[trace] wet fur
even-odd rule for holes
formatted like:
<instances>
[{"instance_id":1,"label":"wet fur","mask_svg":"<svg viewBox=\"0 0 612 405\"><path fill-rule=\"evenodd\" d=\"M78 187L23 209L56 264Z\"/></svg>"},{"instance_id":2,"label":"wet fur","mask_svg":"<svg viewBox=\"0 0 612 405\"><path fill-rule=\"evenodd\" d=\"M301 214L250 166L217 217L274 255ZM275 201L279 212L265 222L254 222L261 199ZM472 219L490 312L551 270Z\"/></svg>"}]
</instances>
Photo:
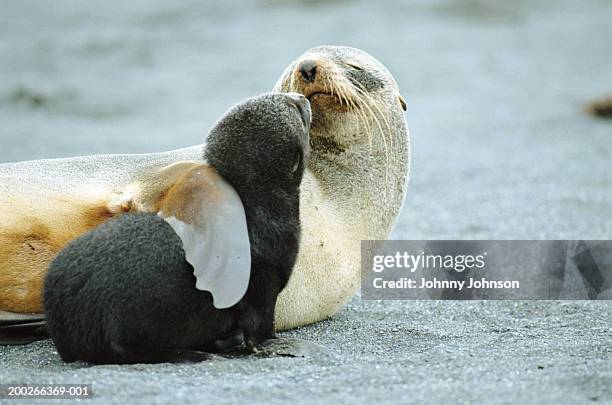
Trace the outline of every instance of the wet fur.
<instances>
[{"instance_id":1,"label":"wet fur","mask_svg":"<svg viewBox=\"0 0 612 405\"><path fill-rule=\"evenodd\" d=\"M80 360L96 363L125 363L169 361L184 357L184 350L208 351L216 348L215 341L226 338L240 329L248 348L252 348L275 335L274 314L277 295L286 285L297 257L300 231L299 218L299 188L304 166L302 157L296 172L292 171L297 153L307 157L307 138L297 135L305 131L295 108L288 104L285 95L270 95L250 100L231 110L217 124L211 132L204 157L238 192L245 208L251 249L251 276L246 294L236 306L223 310L214 309L210 293L196 290L192 267L186 260L180 239L166 222L154 214L126 214L105 223L69 244L52 263L45 281L44 303L49 331L61 357L68 362ZM173 178L182 171L173 166L164 178ZM164 193L154 194L153 200L163 199ZM191 171L194 163L186 163L184 168Z\"/></svg>"}]
</instances>

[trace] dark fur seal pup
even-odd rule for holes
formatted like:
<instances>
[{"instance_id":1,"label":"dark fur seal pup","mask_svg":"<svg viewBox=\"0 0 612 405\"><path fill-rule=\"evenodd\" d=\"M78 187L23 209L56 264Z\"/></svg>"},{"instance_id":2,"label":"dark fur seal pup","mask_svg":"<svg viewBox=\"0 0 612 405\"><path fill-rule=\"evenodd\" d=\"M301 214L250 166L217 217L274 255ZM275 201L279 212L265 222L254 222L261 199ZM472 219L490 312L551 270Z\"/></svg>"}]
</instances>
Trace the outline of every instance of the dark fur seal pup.
<instances>
[{"instance_id":1,"label":"dark fur seal pup","mask_svg":"<svg viewBox=\"0 0 612 405\"><path fill-rule=\"evenodd\" d=\"M136 210L159 213L129 213L110 220L69 244L52 262L45 280L44 301L48 330L63 360L69 362L80 360L96 363L144 363L183 360L201 360L207 356L193 351L214 349L216 340L231 337L237 330L242 332L247 348L254 351L257 345L275 336L274 313L277 296L287 283L297 257L299 240L299 189L308 148L310 109L308 101L299 94L268 94L247 101L230 110L210 132L203 159L211 165L189 162L179 162L161 170L146 181L153 185L141 200L123 202Z\"/></svg>"}]
</instances>

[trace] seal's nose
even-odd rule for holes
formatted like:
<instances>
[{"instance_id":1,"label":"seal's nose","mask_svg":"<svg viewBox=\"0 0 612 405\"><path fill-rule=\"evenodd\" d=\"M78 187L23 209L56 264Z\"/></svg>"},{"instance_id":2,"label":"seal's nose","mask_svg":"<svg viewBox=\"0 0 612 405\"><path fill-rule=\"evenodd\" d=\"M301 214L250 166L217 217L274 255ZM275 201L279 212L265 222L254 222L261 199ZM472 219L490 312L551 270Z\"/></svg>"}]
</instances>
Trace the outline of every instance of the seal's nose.
<instances>
[{"instance_id":1,"label":"seal's nose","mask_svg":"<svg viewBox=\"0 0 612 405\"><path fill-rule=\"evenodd\" d=\"M306 128L309 128L311 123L311 109L310 104L308 100L304 95L297 93L287 93L287 95L294 103L298 109L300 113L303 122Z\"/></svg>"},{"instance_id":2,"label":"seal's nose","mask_svg":"<svg viewBox=\"0 0 612 405\"><path fill-rule=\"evenodd\" d=\"M313 60L309 59L303 61L299 64L298 69L302 77L306 82L310 83L314 82L316 77L317 63Z\"/></svg>"}]
</instances>

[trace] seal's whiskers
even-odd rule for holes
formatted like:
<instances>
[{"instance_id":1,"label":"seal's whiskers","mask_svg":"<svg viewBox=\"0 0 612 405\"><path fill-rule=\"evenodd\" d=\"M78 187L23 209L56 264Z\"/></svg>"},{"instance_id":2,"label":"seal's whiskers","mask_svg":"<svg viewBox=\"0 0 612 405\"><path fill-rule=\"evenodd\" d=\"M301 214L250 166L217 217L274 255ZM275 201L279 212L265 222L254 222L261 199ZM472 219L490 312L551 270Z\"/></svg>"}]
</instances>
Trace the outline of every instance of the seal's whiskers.
<instances>
[{"instance_id":1,"label":"seal's whiskers","mask_svg":"<svg viewBox=\"0 0 612 405\"><path fill-rule=\"evenodd\" d=\"M367 119L367 115L363 108L362 103L360 103L358 97L355 97L354 91L349 84L342 80L337 80L333 82L337 88L338 92L342 94L347 103L349 110L356 112L358 115L360 120L366 128L366 132L368 137L368 142L370 150L370 154L372 151L372 143L373 139L369 120ZM351 94L351 98L346 95L347 92ZM343 78L343 76L339 76L339 77Z\"/></svg>"},{"instance_id":2,"label":"seal's whiskers","mask_svg":"<svg viewBox=\"0 0 612 405\"><path fill-rule=\"evenodd\" d=\"M385 183L388 187L389 177L388 169L389 159L389 154L390 154L385 133L376 115L372 109L367 101L357 92L355 95L357 99L361 102L361 104L367 108L370 114L370 116L376 123L380 133L383 141L383 145L385 153ZM388 189L385 186L385 198L387 194Z\"/></svg>"}]
</instances>

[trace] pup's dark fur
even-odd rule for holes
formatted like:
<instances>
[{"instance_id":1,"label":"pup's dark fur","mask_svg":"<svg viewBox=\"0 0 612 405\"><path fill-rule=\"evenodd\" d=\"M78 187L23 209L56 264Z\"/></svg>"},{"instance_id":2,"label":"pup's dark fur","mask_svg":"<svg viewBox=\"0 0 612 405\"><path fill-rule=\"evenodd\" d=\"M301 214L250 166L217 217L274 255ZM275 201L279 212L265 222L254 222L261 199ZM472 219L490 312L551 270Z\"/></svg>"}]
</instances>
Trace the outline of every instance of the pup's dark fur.
<instances>
[{"instance_id":1,"label":"pup's dark fur","mask_svg":"<svg viewBox=\"0 0 612 405\"><path fill-rule=\"evenodd\" d=\"M188 350L214 350L216 340L228 338L238 330L242 332L247 347L251 349L265 340L274 337L274 312L277 296L287 283L297 256L300 230L299 219L299 191L308 145L309 107L305 99L297 100L281 93L248 100L228 112L210 133L203 157L236 189L245 207L252 257L251 276L246 294L238 304L228 309L220 310L213 307L211 294L196 289L192 266L186 260L180 239L169 224L154 214L127 214L109 221L69 244L52 263L45 281L44 302L49 332L63 360L69 362L80 360L96 363L117 363L156 362L206 358Z\"/></svg>"}]
</instances>

